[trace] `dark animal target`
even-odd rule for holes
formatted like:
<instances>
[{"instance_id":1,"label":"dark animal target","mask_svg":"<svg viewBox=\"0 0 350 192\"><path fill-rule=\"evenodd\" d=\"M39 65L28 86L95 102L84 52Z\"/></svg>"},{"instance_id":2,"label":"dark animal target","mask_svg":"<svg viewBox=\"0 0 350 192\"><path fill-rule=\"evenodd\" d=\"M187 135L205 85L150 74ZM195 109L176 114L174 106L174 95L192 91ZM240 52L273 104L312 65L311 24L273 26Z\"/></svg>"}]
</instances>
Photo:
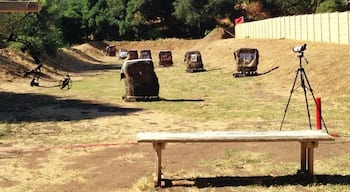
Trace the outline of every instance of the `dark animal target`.
<instances>
[{"instance_id":1,"label":"dark animal target","mask_svg":"<svg viewBox=\"0 0 350 192\"><path fill-rule=\"evenodd\" d=\"M127 60L131 60L138 59L138 54L137 50L129 50L127 54Z\"/></svg>"},{"instance_id":2,"label":"dark animal target","mask_svg":"<svg viewBox=\"0 0 350 192\"><path fill-rule=\"evenodd\" d=\"M149 49L145 50L141 50L140 53L140 58L143 59L152 59L151 52L151 50L147 50Z\"/></svg>"},{"instance_id":3,"label":"dark animal target","mask_svg":"<svg viewBox=\"0 0 350 192\"><path fill-rule=\"evenodd\" d=\"M122 66L121 73L121 79L125 79L125 83L126 93L122 98L126 101L148 101L159 100L159 85L157 76L155 72L153 63L151 59L137 59L133 60L129 60L124 62Z\"/></svg>"},{"instance_id":4,"label":"dark animal target","mask_svg":"<svg viewBox=\"0 0 350 192\"><path fill-rule=\"evenodd\" d=\"M172 56L172 52L169 50L161 50L159 53L159 66L161 67L165 67L172 66L173 64Z\"/></svg>"},{"instance_id":5,"label":"dark animal target","mask_svg":"<svg viewBox=\"0 0 350 192\"><path fill-rule=\"evenodd\" d=\"M243 48L236 50L234 53L234 59L236 60L237 68L237 73L234 74L235 77L248 76L253 76L258 75L257 73L257 69L259 62L259 53L257 49L253 48Z\"/></svg>"},{"instance_id":6,"label":"dark animal target","mask_svg":"<svg viewBox=\"0 0 350 192\"><path fill-rule=\"evenodd\" d=\"M108 45L108 47L107 45L105 49L106 55L107 56L116 56L116 52L117 50L115 45Z\"/></svg>"},{"instance_id":7,"label":"dark animal target","mask_svg":"<svg viewBox=\"0 0 350 192\"><path fill-rule=\"evenodd\" d=\"M188 51L187 53L186 51L184 58L184 62L186 63L187 67L186 72L190 72L190 73L194 72L198 72L205 71L202 60L201 53L198 51Z\"/></svg>"}]
</instances>

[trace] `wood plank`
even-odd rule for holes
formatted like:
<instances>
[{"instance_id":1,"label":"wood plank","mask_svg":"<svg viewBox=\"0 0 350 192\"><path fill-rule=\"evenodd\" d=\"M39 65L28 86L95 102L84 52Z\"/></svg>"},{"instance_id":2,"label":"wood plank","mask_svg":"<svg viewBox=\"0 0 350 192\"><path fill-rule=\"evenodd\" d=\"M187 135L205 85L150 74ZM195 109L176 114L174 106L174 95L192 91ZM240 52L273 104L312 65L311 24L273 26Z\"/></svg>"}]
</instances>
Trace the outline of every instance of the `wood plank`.
<instances>
[{"instance_id":1,"label":"wood plank","mask_svg":"<svg viewBox=\"0 0 350 192\"><path fill-rule=\"evenodd\" d=\"M41 6L39 2L35 1L0 1L0 12L40 12L42 7Z\"/></svg>"},{"instance_id":2,"label":"wood plank","mask_svg":"<svg viewBox=\"0 0 350 192\"><path fill-rule=\"evenodd\" d=\"M260 142L283 141L297 141L301 142L310 141L335 141L334 137L321 130L302 130L300 131L256 131L258 132L250 131L219 131L197 132L185 132L181 133L161 132L149 132L137 133L137 141L140 142Z\"/></svg>"}]
</instances>

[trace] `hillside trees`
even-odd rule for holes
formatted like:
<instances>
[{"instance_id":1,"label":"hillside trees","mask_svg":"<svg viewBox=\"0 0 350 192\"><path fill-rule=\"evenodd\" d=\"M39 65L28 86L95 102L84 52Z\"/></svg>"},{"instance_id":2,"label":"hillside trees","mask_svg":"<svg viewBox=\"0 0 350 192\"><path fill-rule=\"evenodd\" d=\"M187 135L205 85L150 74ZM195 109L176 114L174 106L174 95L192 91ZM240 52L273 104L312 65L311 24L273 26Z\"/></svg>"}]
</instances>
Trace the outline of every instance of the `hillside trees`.
<instances>
[{"instance_id":1,"label":"hillside trees","mask_svg":"<svg viewBox=\"0 0 350 192\"><path fill-rule=\"evenodd\" d=\"M219 21L229 21L231 25L233 19L243 15L248 20L257 20L270 17L311 13L320 12L339 11L344 10L345 6L344 1L340 0L204 0L200 1L190 0L78 0L41 0L43 7L42 11L38 14L29 14L23 21L25 25L12 29L16 22L22 18L25 14L0 14L0 30L1 46L6 46L6 39L8 39L8 35L12 30L16 38L21 39L25 39L40 47L57 47L66 44L71 44L84 42L90 40L131 40L154 39L164 37L200 38L216 26L223 24Z\"/></svg>"},{"instance_id":2,"label":"hillside trees","mask_svg":"<svg viewBox=\"0 0 350 192\"><path fill-rule=\"evenodd\" d=\"M63 12L64 13L60 13L62 23L61 27L65 38L69 43L91 39L96 40L128 40L155 39L161 37L181 37L194 38L203 37L205 32L216 26L216 17L231 17L235 14L234 5L240 1L236 0L207 0L203 1L185 0L89 0L82 0L80 1L70 0L60 2Z\"/></svg>"},{"instance_id":3,"label":"hillside trees","mask_svg":"<svg viewBox=\"0 0 350 192\"><path fill-rule=\"evenodd\" d=\"M203 25L203 27L208 24L207 20L208 18L205 12L204 8L205 2L201 1L197 4L195 0L176 0L173 5L174 5L175 11L173 14L178 20L182 21L182 22L186 27L182 28L185 30L182 32L188 35L192 33L194 36L198 36L204 31L201 31Z\"/></svg>"},{"instance_id":4,"label":"hillside trees","mask_svg":"<svg viewBox=\"0 0 350 192\"><path fill-rule=\"evenodd\" d=\"M341 0L258 0L263 3L264 7L265 7L269 10L270 10L272 16L280 16L295 15L306 14L326 12L345 11L346 9L345 1Z\"/></svg>"},{"instance_id":5,"label":"hillside trees","mask_svg":"<svg viewBox=\"0 0 350 192\"><path fill-rule=\"evenodd\" d=\"M265 0L267 1L263 4L270 10L271 15L274 16L281 16L296 15L313 13L314 12L316 7L317 7L317 0Z\"/></svg>"},{"instance_id":6,"label":"hillside trees","mask_svg":"<svg viewBox=\"0 0 350 192\"><path fill-rule=\"evenodd\" d=\"M56 16L50 12L54 9L43 9L41 14L30 13L24 14L17 13L9 14L1 14L0 19L3 23L0 28L1 34L1 41L2 47L6 46L10 46L15 47L23 51L27 51L31 54L38 55L43 52L52 53L59 47L63 45L62 31L59 27L56 22Z\"/></svg>"},{"instance_id":7,"label":"hillside trees","mask_svg":"<svg viewBox=\"0 0 350 192\"><path fill-rule=\"evenodd\" d=\"M93 20L91 20L89 25L89 19L88 14L90 9L92 8L90 0L73 1L75 0L67 0L65 1L60 1L58 9L57 16L60 21L59 25L63 32L64 40L70 43L80 43L88 39L89 35L93 36L92 32L95 25L94 24ZM96 10L91 10L91 14L92 16ZM92 29L88 29L90 25ZM53 0L56 1L58 0Z\"/></svg>"},{"instance_id":8,"label":"hillside trees","mask_svg":"<svg viewBox=\"0 0 350 192\"><path fill-rule=\"evenodd\" d=\"M11 33L11 28L10 17L9 15L3 15L5 14L1 15L0 16L0 48L6 47L8 38Z\"/></svg>"},{"instance_id":9,"label":"hillside trees","mask_svg":"<svg viewBox=\"0 0 350 192\"><path fill-rule=\"evenodd\" d=\"M183 33L189 35L193 35L196 37L201 37L206 33L204 32L213 28L217 25L216 19L223 18L229 18L231 21L234 17L240 15L235 10L235 5L242 2L238 0L205 0L200 2L193 0L175 0L173 4L174 9L173 15L184 24L184 29Z\"/></svg>"},{"instance_id":10,"label":"hillside trees","mask_svg":"<svg viewBox=\"0 0 350 192\"><path fill-rule=\"evenodd\" d=\"M316 12L318 13L331 12L340 11L344 11L346 10L346 6L344 2L346 1L338 0L323 0L319 5L317 8Z\"/></svg>"},{"instance_id":11,"label":"hillside trees","mask_svg":"<svg viewBox=\"0 0 350 192\"><path fill-rule=\"evenodd\" d=\"M127 2L126 11L126 15L123 24L120 29L121 35L124 35L127 39L131 38L139 40L139 39L143 38L144 35L147 29L146 28L146 21L152 21L153 17L152 8L153 4L152 5L152 1L142 0L131 0ZM156 11L157 10L153 10L155 13Z\"/></svg>"},{"instance_id":12,"label":"hillside trees","mask_svg":"<svg viewBox=\"0 0 350 192\"><path fill-rule=\"evenodd\" d=\"M176 24L171 15L172 11L172 0L133 0L127 1L119 0L118 7L113 9L119 9L112 12L116 15L115 20L117 21L119 29L119 36L123 39L129 40L134 39L138 40L141 39L153 39L161 37L165 37L169 35L169 29Z\"/></svg>"}]
</instances>

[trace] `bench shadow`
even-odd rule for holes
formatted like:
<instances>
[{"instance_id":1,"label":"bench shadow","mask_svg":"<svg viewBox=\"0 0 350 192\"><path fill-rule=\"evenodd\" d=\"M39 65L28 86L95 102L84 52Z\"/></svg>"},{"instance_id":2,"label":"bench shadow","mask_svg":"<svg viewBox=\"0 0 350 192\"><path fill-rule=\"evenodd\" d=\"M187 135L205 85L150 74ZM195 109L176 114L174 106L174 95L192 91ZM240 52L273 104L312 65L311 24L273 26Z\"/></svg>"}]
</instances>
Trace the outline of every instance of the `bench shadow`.
<instances>
[{"instance_id":1,"label":"bench shadow","mask_svg":"<svg viewBox=\"0 0 350 192\"><path fill-rule=\"evenodd\" d=\"M42 94L18 93L0 92L0 122L38 122L61 121L71 121L88 119L92 119L100 117L113 116L123 116L143 110L140 108L128 108L119 106L114 104L88 100L68 99Z\"/></svg>"},{"instance_id":2,"label":"bench shadow","mask_svg":"<svg viewBox=\"0 0 350 192\"><path fill-rule=\"evenodd\" d=\"M205 177L182 179L162 179L165 183L164 188L175 187L195 187L199 188L216 187L228 187L251 186L260 186L267 187L274 186L297 185L301 185L306 186L310 184L321 185L333 184L334 185L350 185L350 175L316 175L313 177L309 177L307 178L298 174L293 175L279 176L251 176L243 177L237 176L233 177L229 176L217 177Z\"/></svg>"}]
</instances>

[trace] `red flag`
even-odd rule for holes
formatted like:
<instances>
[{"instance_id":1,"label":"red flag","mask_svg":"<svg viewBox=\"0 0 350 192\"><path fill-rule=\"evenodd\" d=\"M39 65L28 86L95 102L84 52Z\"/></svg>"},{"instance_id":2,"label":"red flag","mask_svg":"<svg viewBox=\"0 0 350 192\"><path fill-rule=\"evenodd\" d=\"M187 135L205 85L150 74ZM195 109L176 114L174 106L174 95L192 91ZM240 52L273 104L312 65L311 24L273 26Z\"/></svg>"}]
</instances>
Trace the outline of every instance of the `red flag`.
<instances>
[{"instance_id":1,"label":"red flag","mask_svg":"<svg viewBox=\"0 0 350 192\"><path fill-rule=\"evenodd\" d=\"M241 17L237 18L233 21L235 21L235 24L239 24L244 22L244 18L242 15Z\"/></svg>"}]
</instances>

